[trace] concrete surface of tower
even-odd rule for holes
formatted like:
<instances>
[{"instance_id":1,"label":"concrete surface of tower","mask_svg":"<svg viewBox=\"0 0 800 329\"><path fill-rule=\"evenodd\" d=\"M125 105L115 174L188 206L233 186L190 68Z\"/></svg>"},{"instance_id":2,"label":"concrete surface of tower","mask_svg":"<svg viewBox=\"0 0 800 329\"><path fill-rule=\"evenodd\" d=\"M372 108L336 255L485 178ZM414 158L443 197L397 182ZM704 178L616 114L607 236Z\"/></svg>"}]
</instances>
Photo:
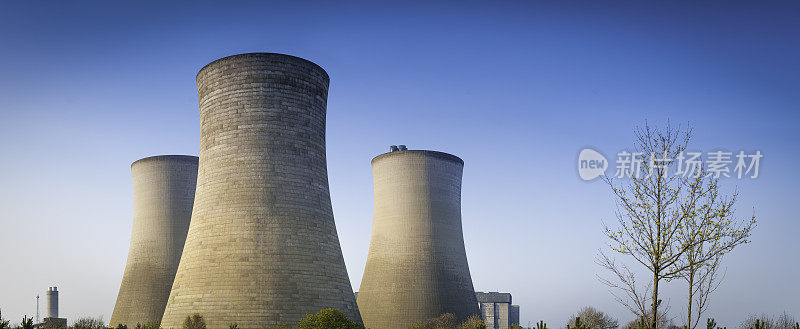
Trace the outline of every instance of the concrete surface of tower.
<instances>
[{"instance_id":1,"label":"concrete surface of tower","mask_svg":"<svg viewBox=\"0 0 800 329\"><path fill-rule=\"evenodd\" d=\"M358 305L366 328L395 329L405 329L417 322L436 317L444 313L452 313L462 320L479 312L466 257L461 220L461 188L463 161L454 155L435 151L415 150L392 146L391 151L376 157L372 160L374 187L374 218L368 257L358 296Z\"/></svg>"},{"instance_id":2,"label":"concrete surface of tower","mask_svg":"<svg viewBox=\"0 0 800 329\"><path fill-rule=\"evenodd\" d=\"M36 324L36 328L49 329L58 329L67 327L67 318L59 318L59 292L56 286L52 287L49 287L46 293L46 302L47 304L46 315L41 323Z\"/></svg>"},{"instance_id":3,"label":"concrete surface of tower","mask_svg":"<svg viewBox=\"0 0 800 329\"><path fill-rule=\"evenodd\" d=\"M49 287L46 293L47 312L46 315L47 318L58 318L58 308L59 310L58 301L58 292L57 287Z\"/></svg>"},{"instance_id":4,"label":"concrete surface of tower","mask_svg":"<svg viewBox=\"0 0 800 329\"><path fill-rule=\"evenodd\" d=\"M130 247L126 265L116 303L109 324L112 328L122 324L132 328L139 324L150 324L160 321L169 295L185 241L190 221L197 179L198 158L194 156L174 155L146 157L131 164L133 187L133 225Z\"/></svg>"},{"instance_id":5,"label":"concrete surface of tower","mask_svg":"<svg viewBox=\"0 0 800 329\"><path fill-rule=\"evenodd\" d=\"M308 313L315 313L324 308L337 308L354 320L360 322L339 242L332 212L327 174L325 143L325 119L329 77L323 69L310 61L288 55L265 53L251 53L222 58L207 65L198 72L197 80L200 108L200 144L198 181L194 208L186 242L161 325L167 329L180 328L188 315L199 312L204 318L209 329L227 328L235 322L239 328L266 328L279 323L292 325Z\"/></svg>"}]
</instances>

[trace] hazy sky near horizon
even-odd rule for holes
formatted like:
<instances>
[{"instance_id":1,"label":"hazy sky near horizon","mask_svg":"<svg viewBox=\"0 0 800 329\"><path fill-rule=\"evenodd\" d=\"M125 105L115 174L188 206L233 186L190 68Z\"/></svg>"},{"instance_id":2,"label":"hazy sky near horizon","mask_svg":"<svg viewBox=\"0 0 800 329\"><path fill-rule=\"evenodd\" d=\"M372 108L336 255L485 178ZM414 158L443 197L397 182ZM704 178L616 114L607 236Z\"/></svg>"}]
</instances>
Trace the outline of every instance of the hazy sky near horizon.
<instances>
[{"instance_id":1,"label":"hazy sky near horizon","mask_svg":"<svg viewBox=\"0 0 800 329\"><path fill-rule=\"evenodd\" d=\"M322 3L199 2L181 3L51 1L0 3L0 266L0 310L15 323L36 313L35 296L55 284L61 292L61 315L73 320L81 316L111 316L128 253L132 211L130 164L141 157L162 154L198 154L199 125L195 75L202 66L218 58L244 52L280 52L306 58L322 66L331 75L327 123L328 170L335 218L353 290L358 290L368 250L372 217L371 158L398 144L453 153L465 160L462 215L467 252L475 290L511 292L524 324L543 320L558 328L581 306L591 305L626 322L633 318L596 278L605 273L593 261L605 244L601 222L614 223L614 200L604 183L580 181L575 163L580 149L592 146L613 161L616 152L633 146L635 125L691 122L695 130L690 149L763 152L758 179L723 179L724 191L740 191L737 214L744 218L754 211L760 220L749 245L736 249L724 262L727 273L707 315L732 329L749 313L790 313L800 317L798 222L800 113L800 5L796 2L679 1L477 2L377 4L368 2ZM663 290L679 325L684 307L684 284L674 281Z\"/></svg>"}]
</instances>

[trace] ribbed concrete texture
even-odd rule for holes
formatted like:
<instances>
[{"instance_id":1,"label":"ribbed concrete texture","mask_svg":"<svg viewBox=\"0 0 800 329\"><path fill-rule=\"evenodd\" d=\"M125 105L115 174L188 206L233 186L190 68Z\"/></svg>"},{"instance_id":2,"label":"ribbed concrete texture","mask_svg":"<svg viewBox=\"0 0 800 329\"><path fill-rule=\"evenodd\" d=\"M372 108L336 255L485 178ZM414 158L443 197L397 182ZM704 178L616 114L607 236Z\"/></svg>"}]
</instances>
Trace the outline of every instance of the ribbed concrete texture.
<instances>
[{"instance_id":1,"label":"ribbed concrete texture","mask_svg":"<svg viewBox=\"0 0 800 329\"><path fill-rule=\"evenodd\" d=\"M58 308L59 310L58 301L58 292L57 287L49 287L46 293L47 309L46 318L58 318Z\"/></svg>"},{"instance_id":2,"label":"ribbed concrete texture","mask_svg":"<svg viewBox=\"0 0 800 329\"><path fill-rule=\"evenodd\" d=\"M51 287L47 289L47 316L45 317L52 318L58 318L58 287Z\"/></svg>"},{"instance_id":3,"label":"ribbed concrete texture","mask_svg":"<svg viewBox=\"0 0 800 329\"><path fill-rule=\"evenodd\" d=\"M258 53L237 55L220 59L202 68L197 77L200 106L200 158L197 193L187 240L162 322L164 329L180 328L188 314L201 313L209 328L228 328L232 322L245 329L265 328L278 323L293 324L308 313L315 313L324 308L338 308L353 319L360 322L339 242L332 212L326 168L325 133L326 102L329 79L325 71L314 63L289 55Z\"/></svg>"},{"instance_id":4,"label":"ribbed concrete texture","mask_svg":"<svg viewBox=\"0 0 800 329\"><path fill-rule=\"evenodd\" d=\"M131 328L135 327L137 323L145 324L160 321L168 298L184 244L189 225L195 192L198 166L198 158L194 156L171 155L144 158L135 162L131 166L133 185L133 226L127 263L115 307L109 323L112 328L121 323Z\"/></svg>"},{"instance_id":5,"label":"ribbed concrete texture","mask_svg":"<svg viewBox=\"0 0 800 329\"><path fill-rule=\"evenodd\" d=\"M416 322L436 317L444 313L452 313L463 319L478 312L476 299L466 257L461 223L461 184L463 161L458 157L441 152L418 150L399 150L380 155L372 160L374 187L374 216L371 240L366 266L358 295L358 305L366 328L378 329L405 329Z\"/></svg>"}]
</instances>

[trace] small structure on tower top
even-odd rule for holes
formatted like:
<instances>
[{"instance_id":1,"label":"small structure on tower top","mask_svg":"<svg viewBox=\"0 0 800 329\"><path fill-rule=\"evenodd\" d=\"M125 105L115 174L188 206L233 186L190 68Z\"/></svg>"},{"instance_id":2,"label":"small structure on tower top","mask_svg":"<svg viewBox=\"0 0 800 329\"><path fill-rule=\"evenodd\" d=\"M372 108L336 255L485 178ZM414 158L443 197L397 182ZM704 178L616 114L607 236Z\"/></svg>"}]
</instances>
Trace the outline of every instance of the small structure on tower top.
<instances>
[{"instance_id":1,"label":"small structure on tower top","mask_svg":"<svg viewBox=\"0 0 800 329\"><path fill-rule=\"evenodd\" d=\"M390 148L390 152L402 151L406 151L407 150L407 146L405 145L391 145Z\"/></svg>"}]
</instances>

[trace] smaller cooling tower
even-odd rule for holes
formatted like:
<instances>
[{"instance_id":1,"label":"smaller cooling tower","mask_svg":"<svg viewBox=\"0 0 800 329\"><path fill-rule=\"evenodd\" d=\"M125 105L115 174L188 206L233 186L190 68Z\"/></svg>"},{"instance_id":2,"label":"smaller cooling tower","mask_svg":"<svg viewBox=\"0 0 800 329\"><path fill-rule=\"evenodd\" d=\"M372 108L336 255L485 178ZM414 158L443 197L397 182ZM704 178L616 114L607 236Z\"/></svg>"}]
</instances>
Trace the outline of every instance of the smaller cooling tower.
<instances>
[{"instance_id":1,"label":"smaller cooling tower","mask_svg":"<svg viewBox=\"0 0 800 329\"><path fill-rule=\"evenodd\" d=\"M454 155L440 152L423 150L407 150L405 145L391 147L390 152L375 157L372 161L374 185L374 217L369 252L357 302L364 324L367 328L386 329L405 329L417 322L436 317L444 313L453 313L461 320L478 313L478 308L466 256L462 230L461 213L461 185L463 161Z\"/></svg>"},{"instance_id":2,"label":"smaller cooling tower","mask_svg":"<svg viewBox=\"0 0 800 329\"><path fill-rule=\"evenodd\" d=\"M58 318L58 294L57 287L49 287L46 293L47 305L47 316L45 317L52 318Z\"/></svg>"},{"instance_id":3,"label":"smaller cooling tower","mask_svg":"<svg viewBox=\"0 0 800 329\"><path fill-rule=\"evenodd\" d=\"M164 311L185 242L192 212L198 171L198 158L194 156L174 155L146 157L131 164L133 187L133 221L130 247L125 270L115 306L109 324L112 328L122 323L132 329L138 323L144 325L160 321Z\"/></svg>"}]
</instances>

